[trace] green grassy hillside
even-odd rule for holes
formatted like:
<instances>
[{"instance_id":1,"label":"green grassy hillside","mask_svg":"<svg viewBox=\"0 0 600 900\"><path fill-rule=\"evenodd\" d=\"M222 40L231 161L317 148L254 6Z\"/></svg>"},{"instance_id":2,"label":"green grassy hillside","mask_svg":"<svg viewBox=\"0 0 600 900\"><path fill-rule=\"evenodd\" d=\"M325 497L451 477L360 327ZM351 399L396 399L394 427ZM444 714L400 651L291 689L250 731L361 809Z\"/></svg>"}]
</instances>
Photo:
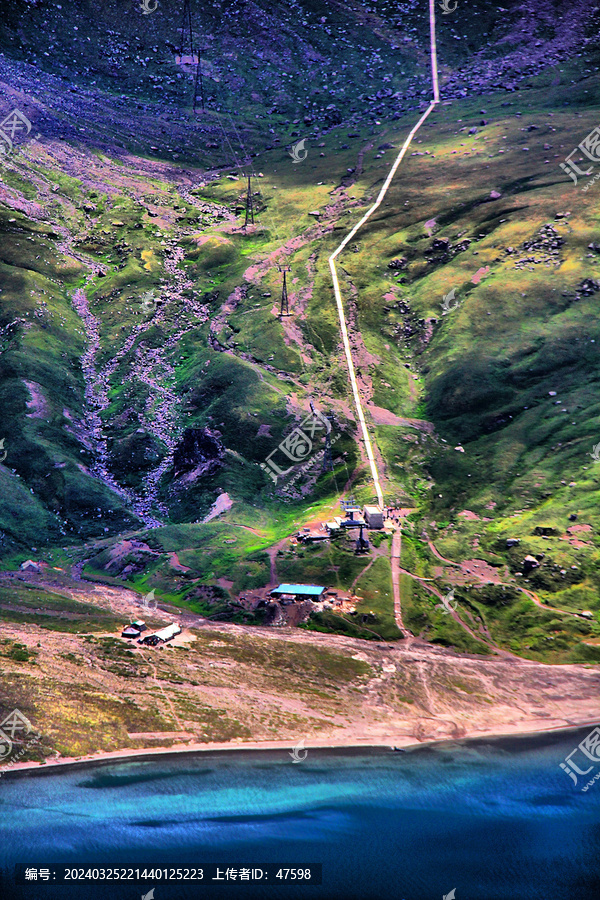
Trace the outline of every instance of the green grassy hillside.
<instances>
[{"instance_id":1,"label":"green grassy hillside","mask_svg":"<svg viewBox=\"0 0 600 900\"><path fill-rule=\"evenodd\" d=\"M274 3L261 17L259 5L194 5L206 86L206 112L192 114L193 72L174 63L179 26L165 4L148 17L133 5L72 3L66 30L57 7L16 2L0 15L6 114L18 104L34 125L0 169L0 391L5 458L0 465L0 557L6 569L33 555L80 567L84 576L149 590L200 613L235 615L229 604L240 592L265 587L272 575L267 551L305 522L334 515L344 490L369 503L375 496L359 445L327 258L376 196L403 140L430 98L425 5ZM467 582L459 599L471 620L503 648L557 661L599 660L598 481L594 448L600 441L598 304L600 300L599 186L573 185L558 166L598 123L598 64L593 14L585 15L570 32L550 7L534 22L513 2L501 16L487 4L473 2L468 16L441 17L437 29L443 99L416 137L383 204L338 260L359 380L388 502L417 509L405 527L405 539L419 544L424 528L441 554L458 563L476 556L499 569L513 590L508 604ZM275 485L261 465L307 414L310 402L333 417L333 472L316 462L286 487ZM349 588L360 572L351 553L331 547L328 552L278 557L277 576ZM427 639L484 654L486 648L436 611L434 595L406 585L407 626ZM396 640L389 562L380 559L355 585L378 636ZM449 572L428 552L406 567L447 590ZM113 567L112 555L126 536L149 547ZM283 265L288 267L291 318L278 317ZM583 619L542 610L514 588L522 585L553 609L593 615ZM256 225L243 229L247 174L251 174ZM210 524L200 524L225 492L233 505ZM307 157L296 165L287 151L302 138ZM309 626L349 630L325 614ZM443 298L454 290L453 308L444 310ZM510 39L509 64L498 50ZM214 589L210 605L199 584ZM539 564L524 572L527 554Z\"/></svg>"}]
</instances>

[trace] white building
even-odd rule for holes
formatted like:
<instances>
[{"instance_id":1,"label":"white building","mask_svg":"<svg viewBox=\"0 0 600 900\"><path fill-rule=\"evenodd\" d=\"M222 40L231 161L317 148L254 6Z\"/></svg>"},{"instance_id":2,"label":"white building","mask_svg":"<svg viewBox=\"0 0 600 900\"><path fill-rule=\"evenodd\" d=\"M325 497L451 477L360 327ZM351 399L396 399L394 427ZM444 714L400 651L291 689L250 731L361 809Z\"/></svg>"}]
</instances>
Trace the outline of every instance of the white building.
<instances>
[{"instance_id":1,"label":"white building","mask_svg":"<svg viewBox=\"0 0 600 900\"><path fill-rule=\"evenodd\" d=\"M158 631L139 639L138 643L149 644L147 645L155 646L160 643L166 643L182 632L181 627L176 623L172 623L172 624Z\"/></svg>"},{"instance_id":2,"label":"white building","mask_svg":"<svg viewBox=\"0 0 600 900\"><path fill-rule=\"evenodd\" d=\"M379 507L371 506L365 506L363 510L363 517L368 528L375 529L380 529L384 527L384 513Z\"/></svg>"}]
</instances>

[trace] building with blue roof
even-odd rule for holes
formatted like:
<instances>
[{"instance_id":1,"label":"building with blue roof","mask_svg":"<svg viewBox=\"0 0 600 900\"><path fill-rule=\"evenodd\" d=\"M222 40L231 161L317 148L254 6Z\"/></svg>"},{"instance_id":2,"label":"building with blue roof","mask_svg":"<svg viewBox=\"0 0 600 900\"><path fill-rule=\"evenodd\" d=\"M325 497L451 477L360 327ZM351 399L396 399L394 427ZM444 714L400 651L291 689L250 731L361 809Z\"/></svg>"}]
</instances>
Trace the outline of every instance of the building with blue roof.
<instances>
[{"instance_id":1,"label":"building with blue roof","mask_svg":"<svg viewBox=\"0 0 600 900\"><path fill-rule=\"evenodd\" d=\"M281 584L271 591L271 597L279 599L282 598L287 598L295 600L308 600L321 601L326 590L325 586L298 584Z\"/></svg>"}]
</instances>

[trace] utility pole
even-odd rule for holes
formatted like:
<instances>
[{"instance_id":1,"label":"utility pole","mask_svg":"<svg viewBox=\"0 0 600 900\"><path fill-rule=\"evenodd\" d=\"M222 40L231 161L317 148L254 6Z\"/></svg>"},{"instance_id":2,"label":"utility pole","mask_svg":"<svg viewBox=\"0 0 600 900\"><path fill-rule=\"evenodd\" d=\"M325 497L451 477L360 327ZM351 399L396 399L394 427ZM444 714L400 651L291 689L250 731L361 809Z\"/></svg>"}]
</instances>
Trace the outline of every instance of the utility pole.
<instances>
[{"instance_id":1,"label":"utility pole","mask_svg":"<svg viewBox=\"0 0 600 900\"><path fill-rule=\"evenodd\" d=\"M369 548L369 543L368 539L364 537L363 532L363 527L361 524L360 528L360 532L359 536L356 541L355 549L355 553L366 552Z\"/></svg>"},{"instance_id":2,"label":"utility pole","mask_svg":"<svg viewBox=\"0 0 600 900\"><path fill-rule=\"evenodd\" d=\"M326 443L322 467L322 471L326 471L329 470L333 472L334 470L331 439L331 427L325 434ZM333 422L333 416L327 415L326 417L329 422Z\"/></svg>"},{"instance_id":3,"label":"utility pole","mask_svg":"<svg viewBox=\"0 0 600 900\"><path fill-rule=\"evenodd\" d=\"M194 57L193 35L192 24L191 9L190 0L184 0L183 14L183 18L181 32L181 39L180 60L182 60L185 43L186 30L189 31L189 37L191 56ZM187 29L186 26L186 19L187 21Z\"/></svg>"},{"instance_id":4,"label":"utility pole","mask_svg":"<svg viewBox=\"0 0 600 900\"><path fill-rule=\"evenodd\" d=\"M248 176L248 182L246 204L245 219L244 228L246 228L249 221L254 226L254 217L253 202L251 186L251 176Z\"/></svg>"},{"instance_id":5,"label":"utility pole","mask_svg":"<svg viewBox=\"0 0 600 900\"><path fill-rule=\"evenodd\" d=\"M283 272L283 279L281 299L279 319L285 316L290 316L289 307L287 285L287 273L291 269L278 267L278 271Z\"/></svg>"},{"instance_id":6,"label":"utility pole","mask_svg":"<svg viewBox=\"0 0 600 900\"><path fill-rule=\"evenodd\" d=\"M201 52L199 47L194 90L193 111L196 112L198 96L198 86L200 89L200 95L201 107L203 111L205 110L204 100L203 79L201 57Z\"/></svg>"},{"instance_id":7,"label":"utility pole","mask_svg":"<svg viewBox=\"0 0 600 900\"><path fill-rule=\"evenodd\" d=\"M201 48L198 46L197 57L194 45L194 38L190 0L184 0L182 26L181 25L180 64L183 63L183 57L189 35L189 45L192 64L196 62L196 70L194 83L193 106L193 110L195 114L200 99L201 108L204 112L205 103L201 54Z\"/></svg>"},{"instance_id":8,"label":"utility pole","mask_svg":"<svg viewBox=\"0 0 600 900\"><path fill-rule=\"evenodd\" d=\"M331 440L331 426L326 432L325 438L326 442L322 467L322 471L330 470L334 471ZM317 414L312 401L310 401L310 406L313 416L316 416ZM324 416L330 423L333 422L334 418L330 413ZM344 501L342 501L343 506Z\"/></svg>"}]
</instances>

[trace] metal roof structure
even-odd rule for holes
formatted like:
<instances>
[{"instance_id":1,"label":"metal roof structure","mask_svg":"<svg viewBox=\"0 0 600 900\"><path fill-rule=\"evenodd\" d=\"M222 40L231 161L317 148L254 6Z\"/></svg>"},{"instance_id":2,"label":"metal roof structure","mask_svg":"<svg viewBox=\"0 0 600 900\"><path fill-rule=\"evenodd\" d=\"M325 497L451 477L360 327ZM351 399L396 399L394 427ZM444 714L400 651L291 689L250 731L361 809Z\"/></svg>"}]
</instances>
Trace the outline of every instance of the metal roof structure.
<instances>
[{"instance_id":1,"label":"metal roof structure","mask_svg":"<svg viewBox=\"0 0 600 900\"><path fill-rule=\"evenodd\" d=\"M155 646L160 643L166 643L183 631L177 623L173 623L164 628L139 639L138 642L146 645Z\"/></svg>"},{"instance_id":2,"label":"metal roof structure","mask_svg":"<svg viewBox=\"0 0 600 900\"><path fill-rule=\"evenodd\" d=\"M293 594L309 596L320 596L326 589L324 586L296 584L281 584L270 592L273 594Z\"/></svg>"},{"instance_id":3,"label":"metal roof structure","mask_svg":"<svg viewBox=\"0 0 600 900\"><path fill-rule=\"evenodd\" d=\"M175 623L173 623L160 630L154 633L154 636L164 641L168 640L177 635L181 633L181 629L179 625Z\"/></svg>"},{"instance_id":4,"label":"metal roof structure","mask_svg":"<svg viewBox=\"0 0 600 900\"><path fill-rule=\"evenodd\" d=\"M125 627L122 631L121 636L124 637L134 637L136 638L140 636L141 632L139 628L133 625L130 625Z\"/></svg>"}]
</instances>

